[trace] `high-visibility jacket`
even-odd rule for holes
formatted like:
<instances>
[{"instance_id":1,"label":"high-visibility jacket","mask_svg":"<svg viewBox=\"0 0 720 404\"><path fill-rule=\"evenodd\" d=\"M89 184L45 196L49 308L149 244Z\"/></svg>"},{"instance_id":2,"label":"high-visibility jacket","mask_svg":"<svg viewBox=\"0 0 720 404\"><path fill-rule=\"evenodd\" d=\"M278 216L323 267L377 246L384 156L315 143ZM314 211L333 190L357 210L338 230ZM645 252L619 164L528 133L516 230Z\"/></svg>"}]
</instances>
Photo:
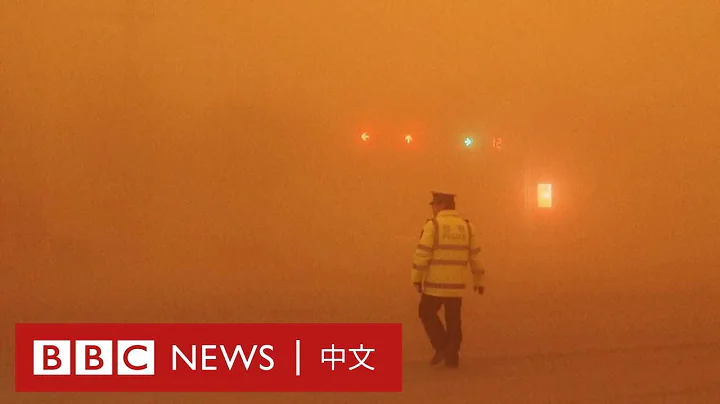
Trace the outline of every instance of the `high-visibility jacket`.
<instances>
[{"instance_id":1,"label":"high-visibility jacket","mask_svg":"<svg viewBox=\"0 0 720 404\"><path fill-rule=\"evenodd\" d=\"M479 258L481 248L473 225L468 221L462 218L456 210L443 210L425 223L413 259L411 278L414 285L422 285L424 294L442 297L462 297L472 273L472 286L483 286L485 270Z\"/></svg>"}]
</instances>

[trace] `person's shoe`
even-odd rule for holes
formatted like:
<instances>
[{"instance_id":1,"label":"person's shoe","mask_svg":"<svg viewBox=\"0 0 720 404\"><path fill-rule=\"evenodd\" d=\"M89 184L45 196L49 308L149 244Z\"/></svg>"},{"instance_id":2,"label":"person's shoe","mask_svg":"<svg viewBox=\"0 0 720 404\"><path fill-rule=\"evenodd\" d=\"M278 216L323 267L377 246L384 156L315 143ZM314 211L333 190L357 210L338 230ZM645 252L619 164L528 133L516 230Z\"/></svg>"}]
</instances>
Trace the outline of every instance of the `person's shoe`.
<instances>
[{"instance_id":1,"label":"person's shoe","mask_svg":"<svg viewBox=\"0 0 720 404\"><path fill-rule=\"evenodd\" d=\"M448 368L452 368L454 369L459 367L459 357L456 355L446 355L445 358L445 366Z\"/></svg>"},{"instance_id":2,"label":"person's shoe","mask_svg":"<svg viewBox=\"0 0 720 404\"><path fill-rule=\"evenodd\" d=\"M435 354L430 361L430 365L433 366L435 366L439 364L444 361L445 357L444 356L441 352L436 352Z\"/></svg>"}]
</instances>

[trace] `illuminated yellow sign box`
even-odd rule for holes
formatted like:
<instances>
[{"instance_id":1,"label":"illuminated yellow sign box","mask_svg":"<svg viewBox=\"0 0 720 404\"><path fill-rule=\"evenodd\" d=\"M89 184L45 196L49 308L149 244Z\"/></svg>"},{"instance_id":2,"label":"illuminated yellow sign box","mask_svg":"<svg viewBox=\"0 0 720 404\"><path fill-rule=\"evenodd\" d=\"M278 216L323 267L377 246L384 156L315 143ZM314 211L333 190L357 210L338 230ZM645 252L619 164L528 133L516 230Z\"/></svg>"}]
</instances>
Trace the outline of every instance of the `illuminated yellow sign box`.
<instances>
[{"instance_id":1,"label":"illuminated yellow sign box","mask_svg":"<svg viewBox=\"0 0 720 404\"><path fill-rule=\"evenodd\" d=\"M537 184L537 204L538 208L552 208L552 184Z\"/></svg>"}]
</instances>

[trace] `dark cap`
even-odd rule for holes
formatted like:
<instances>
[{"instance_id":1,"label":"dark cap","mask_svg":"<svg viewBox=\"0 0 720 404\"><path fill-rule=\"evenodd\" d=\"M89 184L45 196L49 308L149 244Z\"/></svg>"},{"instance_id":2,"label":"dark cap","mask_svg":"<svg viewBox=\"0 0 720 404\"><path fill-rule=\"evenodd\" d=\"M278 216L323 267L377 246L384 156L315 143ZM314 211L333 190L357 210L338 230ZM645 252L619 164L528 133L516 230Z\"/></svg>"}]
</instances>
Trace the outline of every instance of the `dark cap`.
<instances>
[{"instance_id":1,"label":"dark cap","mask_svg":"<svg viewBox=\"0 0 720 404\"><path fill-rule=\"evenodd\" d=\"M455 194L443 193L441 192L431 191L432 195L432 199L429 204L440 203L452 203L454 202Z\"/></svg>"}]
</instances>

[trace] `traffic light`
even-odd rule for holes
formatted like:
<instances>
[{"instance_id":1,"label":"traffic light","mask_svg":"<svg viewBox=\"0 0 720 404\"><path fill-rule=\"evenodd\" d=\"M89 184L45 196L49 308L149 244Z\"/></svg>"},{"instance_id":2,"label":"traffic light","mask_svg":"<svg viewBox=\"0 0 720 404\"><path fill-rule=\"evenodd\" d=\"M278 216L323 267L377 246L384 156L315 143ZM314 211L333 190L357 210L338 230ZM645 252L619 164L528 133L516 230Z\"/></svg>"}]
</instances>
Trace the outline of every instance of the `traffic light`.
<instances>
[{"instance_id":1,"label":"traffic light","mask_svg":"<svg viewBox=\"0 0 720 404\"><path fill-rule=\"evenodd\" d=\"M370 137L367 132L365 132L361 134L360 137L363 142L368 142L370 138Z\"/></svg>"},{"instance_id":2,"label":"traffic light","mask_svg":"<svg viewBox=\"0 0 720 404\"><path fill-rule=\"evenodd\" d=\"M465 137L463 141L464 146L467 147L471 147L474 143L474 139L471 137Z\"/></svg>"},{"instance_id":3,"label":"traffic light","mask_svg":"<svg viewBox=\"0 0 720 404\"><path fill-rule=\"evenodd\" d=\"M404 140L407 145L408 144L412 143L414 139L413 138L410 134L409 134L404 137Z\"/></svg>"}]
</instances>

